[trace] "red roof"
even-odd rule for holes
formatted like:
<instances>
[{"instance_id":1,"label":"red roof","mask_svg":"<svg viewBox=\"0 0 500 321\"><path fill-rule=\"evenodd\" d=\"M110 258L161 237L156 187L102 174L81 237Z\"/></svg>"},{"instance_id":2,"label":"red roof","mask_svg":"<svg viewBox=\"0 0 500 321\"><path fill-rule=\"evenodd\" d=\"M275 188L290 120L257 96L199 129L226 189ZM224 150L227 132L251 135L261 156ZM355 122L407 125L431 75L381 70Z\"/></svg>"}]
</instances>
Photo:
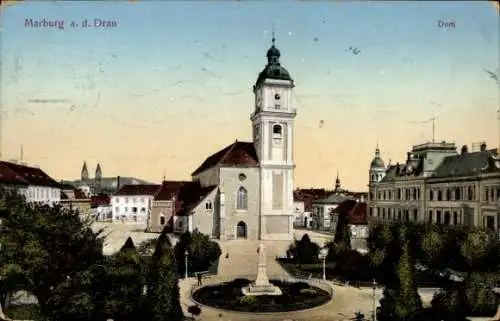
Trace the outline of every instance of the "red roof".
<instances>
[{"instance_id":1,"label":"red roof","mask_svg":"<svg viewBox=\"0 0 500 321\"><path fill-rule=\"evenodd\" d=\"M0 162L0 183L8 184L25 185L29 185L29 182L21 176L12 170L8 167L2 162Z\"/></svg>"},{"instance_id":2,"label":"red roof","mask_svg":"<svg viewBox=\"0 0 500 321\"><path fill-rule=\"evenodd\" d=\"M249 142L243 142L235 141L234 143L226 147L212 155L207 158L191 175L196 175L206 170L218 165L237 166L258 166L259 163L257 154L253 143Z\"/></svg>"},{"instance_id":3,"label":"red roof","mask_svg":"<svg viewBox=\"0 0 500 321\"><path fill-rule=\"evenodd\" d=\"M99 195L95 196L92 196L91 198L92 206L95 207L102 206L106 206L110 204L110 197L106 195Z\"/></svg>"},{"instance_id":4,"label":"red roof","mask_svg":"<svg viewBox=\"0 0 500 321\"><path fill-rule=\"evenodd\" d=\"M368 225L367 212L367 204L364 202L358 202L354 200L347 200L338 205L339 206L332 211L332 213L344 216L347 216L347 220L349 224L356 225Z\"/></svg>"},{"instance_id":5,"label":"red roof","mask_svg":"<svg viewBox=\"0 0 500 321\"><path fill-rule=\"evenodd\" d=\"M53 179L40 169L24 165L11 163L10 162L0 161L0 170L3 175L5 175L5 180L6 184L10 179L10 183L18 183L35 185L39 186L54 187L60 188L60 184ZM0 177L0 182L4 182L4 178ZM4 169L7 168L8 170Z\"/></svg>"},{"instance_id":6,"label":"red roof","mask_svg":"<svg viewBox=\"0 0 500 321\"><path fill-rule=\"evenodd\" d=\"M71 198L70 198L66 192L61 191L61 199L74 200L89 200L90 198L86 196L84 192L81 190L77 188L73 188L72 190L73 194ZM68 191L68 189L65 190Z\"/></svg>"},{"instance_id":7,"label":"red roof","mask_svg":"<svg viewBox=\"0 0 500 321\"><path fill-rule=\"evenodd\" d=\"M175 209L176 215L184 216L190 214L191 210L195 208L208 194L214 190L217 186L202 187L198 181L193 182L179 181L163 181L163 182L154 199L156 201L161 201L172 200L175 196Z\"/></svg>"},{"instance_id":8,"label":"red roof","mask_svg":"<svg viewBox=\"0 0 500 321\"><path fill-rule=\"evenodd\" d=\"M113 195L118 196L135 196L148 195L153 196L156 194L158 190L161 185L155 184L132 184L128 185L124 185Z\"/></svg>"}]
</instances>

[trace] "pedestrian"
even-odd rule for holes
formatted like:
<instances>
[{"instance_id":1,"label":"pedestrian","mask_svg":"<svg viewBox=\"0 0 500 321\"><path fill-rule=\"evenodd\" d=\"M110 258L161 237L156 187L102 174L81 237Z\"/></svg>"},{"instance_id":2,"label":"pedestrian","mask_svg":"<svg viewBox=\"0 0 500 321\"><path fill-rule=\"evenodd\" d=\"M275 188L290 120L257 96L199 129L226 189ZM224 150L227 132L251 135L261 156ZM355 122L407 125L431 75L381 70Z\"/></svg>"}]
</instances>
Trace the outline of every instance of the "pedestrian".
<instances>
[{"instance_id":1,"label":"pedestrian","mask_svg":"<svg viewBox=\"0 0 500 321\"><path fill-rule=\"evenodd\" d=\"M202 285L202 274L198 272L197 274L198 284L199 286Z\"/></svg>"},{"instance_id":2,"label":"pedestrian","mask_svg":"<svg viewBox=\"0 0 500 321\"><path fill-rule=\"evenodd\" d=\"M229 257L229 253L227 250L225 258L228 259Z\"/></svg>"}]
</instances>

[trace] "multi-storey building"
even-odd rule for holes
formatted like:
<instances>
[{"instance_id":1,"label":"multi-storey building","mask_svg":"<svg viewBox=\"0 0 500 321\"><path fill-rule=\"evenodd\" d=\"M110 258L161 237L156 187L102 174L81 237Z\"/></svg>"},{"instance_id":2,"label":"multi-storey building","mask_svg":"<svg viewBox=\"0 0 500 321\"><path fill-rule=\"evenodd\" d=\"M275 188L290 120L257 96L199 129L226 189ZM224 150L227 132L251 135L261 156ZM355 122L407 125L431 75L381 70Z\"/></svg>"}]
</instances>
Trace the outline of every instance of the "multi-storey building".
<instances>
[{"instance_id":1,"label":"multi-storey building","mask_svg":"<svg viewBox=\"0 0 500 321\"><path fill-rule=\"evenodd\" d=\"M498 150L488 150L486 144L482 144L480 150L476 152L469 152L467 146L463 146L460 153L457 153L455 144L443 142L439 143L429 143L413 146L412 151L408 153L406 162L402 164L390 165L386 168L382 178L373 174L373 160L370 176L368 205L370 222L397 220L427 222L450 225L463 225L485 227L500 232L500 160L498 156Z\"/></svg>"},{"instance_id":2,"label":"multi-storey building","mask_svg":"<svg viewBox=\"0 0 500 321\"><path fill-rule=\"evenodd\" d=\"M150 214L151 204L153 199L160 187L159 184L139 184L135 185L126 185L121 187L115 194L111 196L112 216L112 220L120 220L146 223Z\"/></svg>"},{"instance_id":3,"label":"multi-storey building","mask_svg":"<svg viewBox=\"0 0 500 321\"><path fill-rule=\"evenodd\" d=\"M61 197L61 185L39 168L12 162L0 161L0 185L4 188L11 189L24 196L27 202L35 202L50 205L59 204Z\"/></svg>"}]
</instances>

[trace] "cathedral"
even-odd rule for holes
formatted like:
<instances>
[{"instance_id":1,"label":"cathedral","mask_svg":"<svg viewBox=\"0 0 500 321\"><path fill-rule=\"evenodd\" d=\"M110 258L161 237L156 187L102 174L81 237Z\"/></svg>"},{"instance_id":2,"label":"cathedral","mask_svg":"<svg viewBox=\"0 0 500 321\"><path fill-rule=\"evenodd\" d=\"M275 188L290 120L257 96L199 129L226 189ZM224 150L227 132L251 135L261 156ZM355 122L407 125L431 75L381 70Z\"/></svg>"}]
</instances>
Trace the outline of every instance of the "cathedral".
<instances>
[{"instance_id":1,"label":"cathedral","mask_svg":"<svg viewBox=\"0 0 500 321\"><path fill-rule=\"evenodd\" d=\"M294 204L293 196L294 188L294 179L293 134L296 111L292 104L292 93L294 82L289 73L280 63L280 52L275 45L274 35L271 46L267 52L267 63L258 76L253 88L253 93L255 98L253 111L250 116L253 138L251 142L236 141L210 156L193 172L191 181L182 182L174 181L163 181L154 197L148 224L148 230L154 232L160 231L167 224L171 224L173 229L178 232L197 230L218 239L293 240Z\"/></svg>"}]
</instances>

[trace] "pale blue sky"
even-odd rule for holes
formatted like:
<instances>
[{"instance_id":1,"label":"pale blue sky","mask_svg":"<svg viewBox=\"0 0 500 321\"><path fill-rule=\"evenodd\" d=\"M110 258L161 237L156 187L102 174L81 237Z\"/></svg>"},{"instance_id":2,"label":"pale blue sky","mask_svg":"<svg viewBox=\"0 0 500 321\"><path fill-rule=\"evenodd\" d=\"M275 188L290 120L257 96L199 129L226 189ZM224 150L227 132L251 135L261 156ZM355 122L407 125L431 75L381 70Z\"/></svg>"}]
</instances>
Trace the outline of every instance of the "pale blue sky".
<instances>
[{"instance_id":1,"label":"pale blue sky","mask_svg":"<svg viewBox=\"0 0 500 321\"><path fill-rule=\"evenodd\" d=\"M65 2L34 1L8 7L2 12L1 55L2 153L4 158L17 157L20 144L24 144L28 161L40 164L57 178L77 177L83 160L103 163L104 175L133 175L153 180L160 178L165 167L173 178L186 178L206 156L234 140L251 138L249 116L253 107L252 86L266 62L265 53L270 45L271 31L276 24L276 44L282 53L281 61L296 81L295 100L298 110L296 133L297 182L299 186L332 186L336 170L340 172L346 187L366 189L367 170L376 142L380 142L384 158L401 159L410 145L430 139L429 125L412 125L408 122L438 116L437 139L455 140L459 145L483 140L498 146L498 127L494 117L499 104L498 87L482 69L499 70L499 15L491 4L484 2L408 2L188 1L142 1L138 3L69 1ZM70 23L95 18L118 21L116 29L71 28ZM24 27L25 18L66 21L64 30L46 28L32 29ZM69 99L70 103L30 104L29 99ZM437 28L438 20L455 22L455 28ZM357 56L345 50L350 46L362 49ZM325 127L318 129L318 120L324 120Z\"/></svg>"}]
</instances>

